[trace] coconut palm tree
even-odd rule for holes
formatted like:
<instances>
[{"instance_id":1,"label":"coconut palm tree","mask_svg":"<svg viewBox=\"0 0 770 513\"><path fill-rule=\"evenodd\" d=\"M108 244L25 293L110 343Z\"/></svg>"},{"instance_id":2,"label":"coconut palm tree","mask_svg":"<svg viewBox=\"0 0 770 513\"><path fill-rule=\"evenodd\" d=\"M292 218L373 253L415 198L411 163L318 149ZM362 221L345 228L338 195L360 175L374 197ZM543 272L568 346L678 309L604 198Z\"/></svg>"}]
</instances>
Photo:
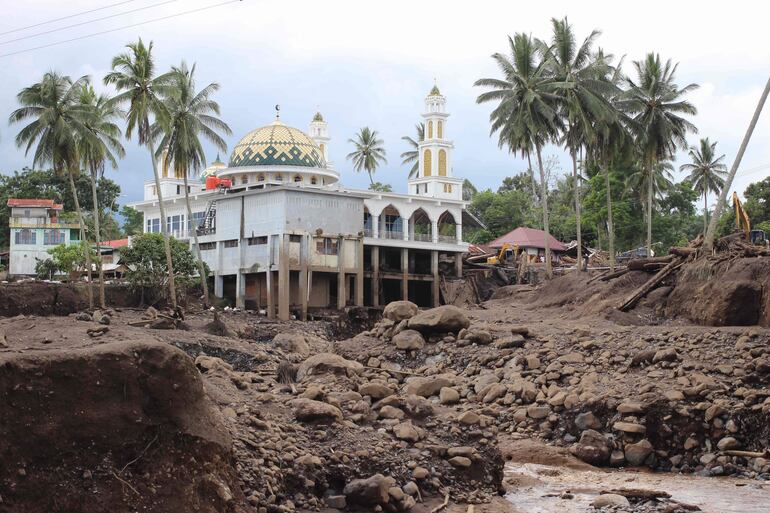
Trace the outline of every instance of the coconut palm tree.
<instances>
[{"instance_id":1,"label":"coconut palm tree","mask_svg":"<svg viewBox=\"0 0 770 513\"><path fill-rule=\"evenodd\" d=\"M563 126L557 111L558 105L558 96L554 91L552 78L547 72L546 62L538 57L538 46L531 36L519 32L513 38L509 37L510 57L500 53L491 55L502 71L503 79L487 78L477 80L474 85L491 88L477 97L477 103L495 101L499 103L490 115L491 129L492 134L499 132L499 144L508 146L512 152L520 152L529 158L534 151L538 165L540 177L541 197L545 238L546 273L548 277L552 276L548 211L547 183L542 156L542 149L545 144L554 140Z\"/></svg>"},{"instance_id":2,"label":"coconut palm tree","mask_svg":"<svg viewBox=\"0 0 770 513\"><path fill-rule=\"evenodd\" d=\"M378 138L378 131L364 127L356 134L355 139L348 139L354 145L355 150L347 155L347 159L352 161L355 171L360 172L365 170L368 174L370 179L370 183L374 184L372 175L381 163L387 163L383 141Z\"/></svg>"},{"instance_id":3,"label":"coconut palm tree","mask_svg":"<svg viewBox=\"0 0 770 513\"><path fill-rule=\"evenodd\" d=\"M79 103L78 96L88 77L84 76L73 82L70 77L52 71L45 74L41 81L23 89L17 94L17 100L21 107L10 114L9 122L14 123L31 120L17 135L15 140L17 147L25 147L25 156L35 146L33 162L34 166L50 164L56 173L67 174L80 225L80 236L82 243L86 245L86 265L88 277L88 292L89 308L93 309L93 299L90 252L87 243L84 217L80 205L74 179L80 169L80 157L78 151L77 139L87 135L87 122L91 114L90 108Z\"/></svg>"},{"instance_id":4,"label":"coconut palm tree","mask_svg":"<svg viewBox=\"0 0 770 513\"><path fill-rule=\"evenodd\" d=\"M562 20L552 19L553 34L550 46L540 41L541 50L549 72L553 77L552 86L559 97L560 114L564 120L565 129L561 135L561 142L569 151L573 166L574 198L577 240L578 248L582 247L580 185L577 158L579 152L593 143L595 139L594 126L596 122L610 121L615 117L614 112L604 96L614 91L613 85L605 80L604 61L592 57L592 46L601 33L595 29L578 46L573 29L566 17ZM582 251L577 251L577 268L582 271Z\"/></svg>"},{"instance_id":5,"label":"coconut palm tree","mask_svg":"<svg viewBox=\"0 0 770 513\"><path fill-rule=\"evenodd\" d=\"M702 193L704 201L704 237L708 227L708 208L707 197L709 192L719 194L724 186L724 178L727 174L727 169L723 161L725 154L716 158L716 142L711 143L708 138L701 138L698 147L694 146L690 148L689 153L692 163L687 163L680 166L680 171L686 171L690 173L686 179L692 183L695 190Z\"/></svg>"},{"instance_id":6,"label":"coconut palm tree","mask_svg":"<svg viewBox=\"0 0 770 513\"><path fill-rule=\"evenodd\" d=\"M168 96L164 98L165 109L168 114L167 122L154 124L153 130L160 139L156 156L160 158L164 169L173 168L175 176L183 176L186 211L188 220L193 220L189 196L188 177L191 173L196 175L205 167L206 161L201 139L206 139L221 151L226 151L227 145L218 132L228 135L232 133L228 125L219 118L220 107L211 97L219 88L219 84L213 83L196 92L195 77L195 64L190 69L183 61L180 66L172 68ZM206 269L201 256L197 233L193 226L192 231L203 291L204 305L208 308L209 298Z\"/></svg>"},{"instance_id":7,"label":"coconut palm tree","mask_svg":"<svg viewBox=\"0 0 770 513\"><path fill-rule=\"evenodd\" d=\"M628 101L629 109L632 114L644 169L650 176L661 161L672 158L676 150L687 148L686 136L688 132L697 133L697 128L683 116L697 114L697 109L683 97L698 87L695 83L680 88L675 82L676 65L669 60L662 64L659 54L649 53L643 61L635 61L634 66L637 76L637 80L628 79ZM653 185L657 179L647 177L647 251L651 253L652 235L652 219Z\"/></svg>"},{"instance_id":8,"label":"coconut palm tree","mask_svg":"<svg viewBox=\"0 0 770 513\"><path fill-rule=\"evenodd\" d=\"M79 100L80 104L89 108L90 114L85 124L86 129L77 140L78 152L84 167L89 172L94 206L94 240L97 250L97 263L100 283L99 290L99 303L101 308L106 308L104 281L100 244L101 240L100 223L101 209L98 204L97 187L98 179L103 175L105 166L108 162L113 169L117 169L117 160L125 156L125 151L120 142L121 132L114 120L123 114L109 99L106 95L97 95L90 83L84 83L80 91Z\"/></svg>"},{"instance_id":9,"label":"coconut palm tree","mask_svg":"<svg viewBox=\"0 0 770 513\"><path fill-rule=\"evenodd\" d=\"M671 161L658 161L650 168L646 163L639 161L636 166L637 170L628 176L625 183L625 194L636 196L642 207L643 213L648 224L647 243L647 249L648 255L652 255L649 228L654 210L655 200L662 199L664 195L673 185L673 176L674 166Z\"/></svg>"},{"instance_id":10,"label":"coconut palm tree","mask_svg":"<svg viewBox=\"0 0 770 513\"><path fill-rule=\"evenodd\" d=\"M163 237L169 278L168 282L170 299L173 309L177 307L176 291L165 207L160 183L160 179L155 152L155 143L151 128L150 117L160 122L168 117L162 101L162 97L169 81L169 74L155 76L155 66L152 54L153 44L145 45L140 38L138 42L127 45L129 51L112 58L112 71L104 77L104 82L115 86L118 92L112 101L117 105L127 105L125 138L130 139L135 130L140 145L146 146L150 154L161 218L160 226Z\"/></svg>"},{"instance_id":11,"label":"coconut palm tree","mask_svg":"<svg viewBox=\"0 0 770 513\"><path fill-rule=\"evenodd\" d=\"M425 127L424 123L420 123L415 126L417 139L407 136L403 136L401 139L407 142L412 149L404 152L400 156L404 165L412 164L409 173L408 177L413 178L418 174L419 166L419 143L424 140L424 135Z\"/></svg>"}]
</instances>

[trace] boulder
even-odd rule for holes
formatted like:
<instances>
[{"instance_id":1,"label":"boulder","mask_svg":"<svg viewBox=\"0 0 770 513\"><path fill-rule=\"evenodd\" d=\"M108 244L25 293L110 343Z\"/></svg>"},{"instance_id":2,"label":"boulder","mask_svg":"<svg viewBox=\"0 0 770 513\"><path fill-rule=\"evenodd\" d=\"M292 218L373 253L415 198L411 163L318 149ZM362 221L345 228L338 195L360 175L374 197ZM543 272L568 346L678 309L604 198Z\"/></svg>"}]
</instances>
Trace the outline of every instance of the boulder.
<instances>
[{"instance_id":1,"label":"boulder","mask_svg":"<svg viewBox=\"0 0 770 513\"><path fill-rule=\"evenodd\" d=\"M728 436L719 440L717 444L717 448L721 451L732 450L739 448L740 446L739 442L733 437Z\"/></svg>"},{"instance_id":2,"label":"boulder","mask_svg":"<svg viewBox=\"0 0 770 513\"><path fill-rule=\"evenodd\" d=\"M455 456L448 460L451 465L455 467L462 468L467 468L471 466L473 462L469 458L462 456Z\"/></svg>"},{"instance_id":3,"label":"boulder","mask_svg":"<svg viewBox=\"0 0 770 513\"><path fill-rule=\"evenodd\" d=\"M453 404L459 402L460 397L459 393L456 389L449 387L443 387L440 389L439 396L440 402L443 404Z\"/></svg>"},{"instance_id":4,"label":"boulder","mask_svg":"<svg viewBox=\"0 0 770 513\"><path fill-rule=\"evenodd\" d=\"M470 321L465 313L458 307L451 305L445 305L418 313L409 320L409 328L414 329L423 333L434 333L459 332L461 329L466 328L470 325Z\"/></svg>"},{"instance_id":5,"label":"boulder","mask_svg":"<svg viewBox=\"0 0 770 513\"><path fill-rule=\"evenodd\" d=\"M423 438L424 434L421 430L412 424L411 421L406 421L398 424L393 427L394 436L399 439L411 442L416 442Z\"/></svg>"},{"instance_id":6,"label":"boulder","mask_svg":"<svg viewBox=\"0 0 770 513\"><path fill-rule=\"evenodd\" d=\"M589 411L577 415L574 422L576 427L582 431L588 429L592 429L596 430L602 428L602 423L593 413Z\"/></svg>"},{"instance_id":7,"label":"boulder","mask_svg":"<svg viewBox=\"0 0 770 513\"><path fill-rule=\"evenodd\" d=\"M389 502L389 489L397 483L393 477L386 477L381 474L377 474L365 479L355 479L346 484L343 490L346 500L348 504L357 504L363 506L372 506L386 504Z\"/></svg>"},{"instance_id":8,"label":"boulder","mask_svg":"<svg viewBox=\"0 0 770 513\"><path fill-rule=\"evenodd\" d=\"M653 450L653 446L648 440L644 439L634 444L626 444L624 452L625 458L631 466L641 466Z\"/></svg>"},{"instance_id":9,"label":"boulder","mask_svg":"<svg viewBox=\"0 0 770 513\"><path fill-rule=\"evenodd\" d=\"M309 376L329 373L336 374L341 374L349 376L360 373L363 369L363 365L357 362L346 359L336 354L330 353L320 353L310 357L300 364L297 373L297 380L301 381Z\"/></svg>"},{"instance_id":10,"label":"boulder","mask_svg":"<svg viewBox=\"0 0 770 513\"><path fill-rule=\"evenodd\" d=\"M499 339L495 341L494 346L499 349L506 349L519 348L523 347L525 343L525 339L523 335L519 334L513 334L510 336L504 337Z\"/></svg>"},{"instance_id":11,"label":"boulder","mask_svg":"<svg viewBox=\"0 0 770 513\"><path fill-rule=\"evenodd\" d=\"M294 415L297 420L304 422L310 422L329 423L342 420L342 413L340 409L330 404L310 399L303 398L299 398L288 402L294 411Z\"/></svg>"},{"instance_id":12,"label":"boulder","mask_svg":"<svg viewBox=\"0 0 770 513\"><path fill-rule=\"evenodd\" d=\"M616 494L606 493L608 494L601 494L593 501L592 506L597 509L608 507L629 508L630 504L627 498L622 495Z\"/></svg>"},{"instance_id":13,"label":"boulder","mask_svg":"<svg viewBox=\"0 0 770 513\"><path fill-rule=\"evenodd\" d=\"M428 377L418 376L408 378L403 388L403 393L406 395L416 395L424 397L429 397L436 394L443 388L452 386L453 383L447 378L439 376L430 376Z\"/></svg>"},{"instance_id":14,"label":"boulder","mask_svg":"<svg viewBox=\"0 0 770 513\"><path fill-rule=\"evenodd\" d=\"M489 331L483 329L479 329L471 328L464 334L463 338L473 343L480 345L489 345L492 341L492 336Z\"/></svg>"},{"instance_id":15,"label":"boulder","mask_svg":"<svg viewBox=\"0 0 770 513\"><path fill-rule=\"evenodd\" d=\"M418 313L419 309L417 305L409 301L393 301L387 305L383 311L383 317L397 323L403 320L406 320L411 318Z\"/></svg>"},{"instance_id":16,"label":"boulder","mask_svg":"<svg viewBox=\"0 0 770 513\"><path fill-rule=\"evenodd\" d=\"M609 441L600 433L591 429L582 432L580 439L577 444L573 446L572 451L574 455L584 461L593 465L603 465L608 462L611 454L611 449Z\"/></svg>"},{"instance_id":17,"label":"boulder","mask_svg":"<svg viewBox=\"0 0 770 513\"><path fill-rule=\"evenodd\" d=\"M406 329L394 336L392 340L396 347L403 350L418 350L423 348L425 344L425 340L420 332L412 329Z\"/></svg>"},{"instance_id":18,"label":"boulder","mask_svg":"<svg viewBox=\"0 0 770 513\"><path fill-rule=\"evenodd\" d=\"M373 399L378 400L393 395L395 392L384 383L379 381L370 381L372 382L365 383L359 386L358 391L362 396L369 396Z\"/></svg>"},{"instance_id":19,"label":"boulder","mask_svg":"<svg viewBox=\"0 0 770 513\"><path fill-rule=\"evenodd\" d=\"M631 422L620 421L613 424L613 429L623 432L627 433L638 434L644 434L646 431L646 427L640 424Z\"/></svg>"},{"instance_id":20,"label":"boulder","mask_svg":"<svg viewBox=\"0 0 770 513\"><path fill-rule=\"evenodd\" d=\"M306 358L310 353L310 347L304 335L297 333L278 333L273 339L272 343L276 347L290 353L296 353Z\"/></svg>"}]
</instances>

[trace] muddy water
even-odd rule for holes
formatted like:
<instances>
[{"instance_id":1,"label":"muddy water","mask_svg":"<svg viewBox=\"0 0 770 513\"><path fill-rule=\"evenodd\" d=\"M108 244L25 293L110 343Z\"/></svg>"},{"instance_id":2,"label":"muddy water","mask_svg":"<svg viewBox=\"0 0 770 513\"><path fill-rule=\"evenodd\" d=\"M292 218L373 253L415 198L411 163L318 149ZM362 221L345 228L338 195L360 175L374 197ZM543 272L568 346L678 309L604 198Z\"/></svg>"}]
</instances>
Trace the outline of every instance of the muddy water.
<instances>
[{"instance_id":1,"label":"muddy water","mask_svg":"<svg viewBox=\"0 0 770 513\"><path fill-rule=\"evenodd\" d=\"M508 463L505 469L506 488L510 490L506 497L519 511L530 513L582 513L596 511L590 505L601 490L622 489L641 489L655 491L665 491L671 495L671 499L682 503L698 506L704 513L770 513L770 483L744 479L697 477L698 476L630 471L589 471L529 463L525 464ZM568 493L573 498L566 498Z\"/></svg>"}]
</instances>

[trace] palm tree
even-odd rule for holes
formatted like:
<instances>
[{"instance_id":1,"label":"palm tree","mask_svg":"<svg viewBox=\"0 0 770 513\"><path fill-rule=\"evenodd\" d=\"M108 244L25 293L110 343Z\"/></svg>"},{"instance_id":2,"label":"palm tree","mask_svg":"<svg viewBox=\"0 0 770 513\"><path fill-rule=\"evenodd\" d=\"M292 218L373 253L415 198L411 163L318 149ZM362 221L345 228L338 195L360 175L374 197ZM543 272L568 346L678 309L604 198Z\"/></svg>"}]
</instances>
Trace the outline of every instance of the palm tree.
<instances>
[{"instance_id":1,"label":"palm tree","mask_svg":"<svg viewBox=\"0 0 770 513\"><path fill-rule=\"evenodd\" d=\"M348 139L354 145L355 150L347 155L347 159L353 162L354 168L356 172L366 171L369 176L371 184L374 184L372 175L381 163L387 163L383 141L378 138L378 131L364 127L356 134L355 139Z\"/></svg>"},{"instance_id":2,"label":"palm tree","mask_svg":"<svg viewBox=\"0 0 770 513\"><path fill-rule=\"evenodd\" d=\"M86 247L86 265L88 277L88 290L89 308L93 309L93 300L90 253L86 237L85 222L77 194L74 178L79 172L80 157L78 151L77 140L87 134L86 124L90 115L90 108L79 103L78 96L88 77L84 76L73 82L71 78L52 71L45 74L40 82L23 89L17 94L17 100L21 107L13 112L8 119L11 124L29 119L33 120L17 134L15 141L18 148L25 147L25 155L35 146L33 165L51 164L56 173L66 173L69 182L80 224L80 239Z\"/></svg>"},{"instance_id":3,"label":"palm tree","mask_svg":"<svg viewBox=\"0 0 770 513\"><path fill-rule=\"evenodd\" d=\"M672 162L668 161L658 161L650 168L642 162L637 163L637 170L629 175L626 180L625 187L625 193L635 195L641 205L648 227L647 240L647 249L648 255L651 255L651 248L652 244L649 238L651 233L650 229L654 203L655 200L661 199L664 195L673 185L673 176L674 166Z\"/></svg>"},{"instance_id":4,"label":"palm tree","mask_svg":"<svg viewBox=\"0 0 770 513\"><path fill-rule=\"evenodd\" d=\"M711 143L708 138L701 138L699 147L693 146L688 150L692 162L680 166L680 171L689 171L689 175L686 179L690 181L695 189L703 194L704 204L704 237L708 227L708 211L707 196L710 191L718 195L724 186L724 178L727 174L727 169L723 161L725 154L716 158L716 142Z\"/></svg>"},{"instance_id":5,"label":"palm tree","mask_svg":"<svg viewBox=\"0 0 770 513\"><path fill-rule=\"evenodd\" d=\"M221 151L226 151L228 145L218 133L231 134L229 126L217 117L220 112L219 104L210 98L219 88L219 84L212 83L196 93L195 82L195 64L190 70L183 61L181 66L172 68L171 85L168 96L164 99L168 118L166 123L156 123L152 128L161 138L156 155L162 159L163 169L173 167L174 175L183 177L186 210L188 220L193 220L189 197L188 174L197 174L205 167L206 159L201 143L201 136L212 143ZM193 226L192 231L203 291L204 305L208 308L209 298L206 269L201 256L197 233Z\"/></svg>"},{"instance_id":6,"label":"palm tree","mask_svg":"<svg viewBox=\"0 0 770 513\"><path fill-rule=\"evenodd\" d=\"M403 136L401 139L407 142L412 149L404 152L400 156L404 165L412 164L408 177L413 178L418 174L419 166L419 143L424 140L424 135L425 127L424 123L420 123L415 126L417 136L416 140L408 136Z\"/></svg>"},{"instance_id":7,"label":"palm tree","mask_svg":"<svg viewBox=\"0 0 770 513\"><path fill-rule=\"evenodd\" d=\"M98 204L97 187L98 179L103 175L106 163L109 162L113 169L117 169L117 159L125 156L125 151L120 142L121 132L114 120L122 116L122 112L104 95L97 96L91 84L84 83L81 89L79 99L80 104L89 108L90 116L85 124L86 130L77 141L79 154L84 167L89 171L94 209L94 238L97 250L97 261L100 285L99 290L99 303L101 308L106 308L104 281L100 244L101 240L100 223L101 209Z\"/></svg>"},{"instance_id":8,"label":"palm tree","mask_svg":"<svg viewBox=\"0 0 770 513\"><path fill-rule=\"evenodd\" d=\"M537 45L530 35L519 33L509 40L511 57L498 53L491 55L502 71L503 79L487 78L475 81L476 86L488 87L493 90L481 94L477 99L477 104L497 100L497 105L490 115L491 133L499 132L499 144L508 146L512 152L520 152L529 158L534 149L539 169L545 241L546 273L549 279L552 275L548 213L547 183L542 157L542 148L548 142L554 140L562 125L557 110L558 96L554 93L553 80L547 73L546 61L538 58Z\"/></svg>"},{"instance_id":9,"label":"palm tree","mask_svg":"<svg viewBox=\"0 0 770 513\"><path fill-rule=\"evenodd\" d=\"M603 61L592 58L591 48L601 32L594 29L578 47L572 27L566 17L562 20L552 19L553 33L551 45L540 42L543 57L554 80L552 86L559 97L560 113L565 121L565 128L560 141L568 148L573 165L574 199L578 248L582 248L580 182L577 160L577 154L595 140L594 123L598 121L609 121L614 117L614 113L603 95L613 90L612 84L604 81ZM577 268L582 271L582 251L577 252Z\"/></svg>"},{"instance_id":10,"label":"palm tree","mask_svg":"<svg viewBox=\"0 0 770 513\"><path fill-rule=\"evenodd\" d=\"M167 119L167 114L161 99L169 79L169 74L155 77L155 68L152 52L153 46L152 42L146 47L140 38L137 43L127 45L129 51L112 58L112 71L105 76L104 82L115 86L119 93L111 100L117 105L128 104L126 117L127 121L125 135L128 140L136 130L139 144L147 147L150 153L161 219L160 226L163 237L169 278L168 282L170 299L173 309L177 307L176 291L166 215L155 152L155 143L151 128L150 117L153 116L156 121Z\"/></svg>"},{"instance_id":11,"label":"palm tree","mask_svg":"<svg viewBox=\"0 0 770 513\"><path fill-rule=\"evenodd\" d=\"M686 136L688 132L697 133L697 128L682 115L696 115L697 109L683 97L698 87L695 83L681 88L674 82L677 66L668 59L664 65L657 54L649 53L644 61L635 61L634 65L637 75L637 81L627 79L629 87L628 96L629 109L632 113L638 142L641 147L641 156L644 169L651 176L657 164L663 160L672 158L676 150L687 148ZM646 182L648 186L647 197L647 252L651 253L652 235L652 210L654 178L648 178Z\"/></svg>"}]
</instances>

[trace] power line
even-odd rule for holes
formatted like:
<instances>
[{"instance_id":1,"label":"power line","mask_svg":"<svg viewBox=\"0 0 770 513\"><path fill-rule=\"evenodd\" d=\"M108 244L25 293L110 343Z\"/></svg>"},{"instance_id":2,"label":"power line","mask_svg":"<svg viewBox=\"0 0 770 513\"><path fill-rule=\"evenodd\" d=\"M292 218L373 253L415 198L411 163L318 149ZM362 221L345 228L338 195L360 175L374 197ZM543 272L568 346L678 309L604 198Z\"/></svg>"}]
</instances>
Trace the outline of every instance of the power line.
<instances>
[{"instance_id":1,"label":"power line","mask_svg":"<svg viewBox=\"0 0 770 513\"><path fill-rule=\"evenodd\" d=\"M116 28L93 33L69 39L16 51L3 54L0 54L0 58L2 58L51 47L88 38L93 37L148 24L202 11L211 9L233 3L240 2L243 0L230 0L207 6L149 20Z\"/></svg>"},{"instance_id":2,"label":"power line","mask_svg":"<svg viewBox=\"0 0 770 513\"><path fill-rule=\"evenodd\" d=\"M0 45L4 45L32 38L81 26L133 13L157 7L178 1L179 0L167 0L162 2L118 13L73 24L53 29L0 42Z\"/></svg>"},{"instance_id":3,"label":"power line","mask_svg":"<svg viewBox=\"0 0 770 513\"><path fill-rule=\"evenodd\" d=\"M98 8L97 8L66 16L27 26L18 28L4 32L0 32L0 36L25 30L60 21L103 10L113 7L133 2L134 0L126 0Z\"/></svg>"}]
</instances>

